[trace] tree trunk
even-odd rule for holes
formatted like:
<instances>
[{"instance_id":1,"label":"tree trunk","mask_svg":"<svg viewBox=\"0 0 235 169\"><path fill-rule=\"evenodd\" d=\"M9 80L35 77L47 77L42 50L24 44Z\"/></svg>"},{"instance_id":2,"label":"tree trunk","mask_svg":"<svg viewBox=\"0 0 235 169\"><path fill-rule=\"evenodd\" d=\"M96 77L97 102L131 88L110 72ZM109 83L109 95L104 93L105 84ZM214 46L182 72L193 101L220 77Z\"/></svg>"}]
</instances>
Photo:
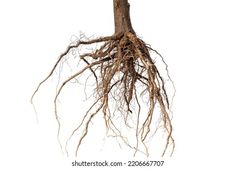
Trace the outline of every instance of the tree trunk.
<instances>
[{"instance_id":1,"label":"tree trunk","mask_svg":"<svg viewBox=\"0 0 235 169\"><path fill-rule=\"evenodd\" d=\"M115 29L115 33L121 33L130 32L134 34L135 34L134 29L132 27L130 16L130 6L128 2L128 0L113 0L114 14Z\"/></svg>"}]
</instances>

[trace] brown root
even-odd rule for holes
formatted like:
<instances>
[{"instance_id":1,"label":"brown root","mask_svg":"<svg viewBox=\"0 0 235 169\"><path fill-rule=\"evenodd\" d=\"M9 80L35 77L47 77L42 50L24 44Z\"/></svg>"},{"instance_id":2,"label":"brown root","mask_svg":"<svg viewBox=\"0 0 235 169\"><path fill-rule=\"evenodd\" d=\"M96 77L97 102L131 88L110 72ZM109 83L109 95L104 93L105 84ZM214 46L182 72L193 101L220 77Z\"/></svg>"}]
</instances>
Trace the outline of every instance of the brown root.
<instances>
[{"instance_id":1,"label":"brown root","mask_svg":"<svg viewBox=\"0 0 235 169\"><path fill-rule=\"evenodd\" d=\"M80 129L82 125L85 125L82 135L79 140L76 151L76 156L82 142L87 134L89 129L89 125L93 117L97 114L103 112L104 122L107 129L114 137L118 137L129 147L135 150L135 154L142 151L139 147L141 143L145 148L144 153L148 155L148 149L146 144L146 140L152 130L151 126L156 109L156 105L160 107L161 119L166 135L166 144L162 155L163 157L170 145L172 145L172 153L174 149L174 140L172 136L172 127L171 120L169 116L169 102L164 80L150 55L150 50L157 52L148 46L134 34L130 32L127 32L107 37L103 37L88 41L80 41L76 44L68 47L64 53L60 55L60 56L50 73L38 86L32 96L31 101L32 102L35 95L43 83L48 80L54 72L57 66L61 61L63 57L67 55L72 49L77 48L82 45L88 45L96 43L105 43L92 52L80 55L80 59L86 63L86 66L63 82L59 88L54 99L55 111L55 115L60 128L60 123L57 112L57 101L64 87L70 82L89 69L93 75L96 82L95 91L96 89L97 99L84 116L82 121L69 137L66 143L66 148L69 141L76 132ZM128 121L129 117L134 115L137 112L137 117L135 121L135 129L136 145L132 146L127 139L116 126L113 117L115 113L115 110L111 110L110 100L114 100L118 108L117 112L121 113L126 126L130 126ZM141 105L138 97L138 93L147 94L148 98L148 110L145 115L141 110ZM142 85L143 88L140 92L138 85ZM132 105L137 104L137 110ZM94 107L98 105L100 106L94 110Z\"/></svg>"}]
</instances>

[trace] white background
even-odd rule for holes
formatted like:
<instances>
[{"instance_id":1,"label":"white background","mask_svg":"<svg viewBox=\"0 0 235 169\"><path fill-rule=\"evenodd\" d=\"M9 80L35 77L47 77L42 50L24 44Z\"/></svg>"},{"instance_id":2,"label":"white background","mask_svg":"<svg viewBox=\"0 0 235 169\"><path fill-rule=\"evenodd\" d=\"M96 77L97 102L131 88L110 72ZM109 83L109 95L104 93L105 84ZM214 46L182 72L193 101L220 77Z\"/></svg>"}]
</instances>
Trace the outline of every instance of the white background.
<instances>
[{"instance_id":1,"label":"white background","mask_svg":"<svg viewBox=\"0 0 235 169\"><path fill-rule=\"evenodd\" d=\"M135 30L143 39L159 51L164 57L169 66L170 73L175 83L177 91L173 107L174 115L173 121L174 125L174 135L176 142L176 149L172 158L165 158L165 168L234 168L235 137L234 132L235 127L234 118L235 111L234 104L235 88L234 68L235 46L235 5L233 0L140 0L136 1L130 0L132 23ZM100 36L113 34L112 0L43 0L37 1L23 0L19 1L13 0L4 1L0 0L0 7L0 105L0 168L64 168L70 168L73 159L67 158L61 154L56 138L57 125L49 102L47 107L40 108L38 124L35 119L35 114L29 102L30 97L37 84L48 72L59 55L70 42L71 35L79 35L79 30L91 35ZM95 150L88 152L86 160L89 161L89 153L99 159L109 159L122 160L121 155L131 161L132 157L125 157L121 151L103 154ZM44 95L45 87L39 97L43 99ZM154 160L161 159L157 156Z\"/></svg>"}]
</instances>

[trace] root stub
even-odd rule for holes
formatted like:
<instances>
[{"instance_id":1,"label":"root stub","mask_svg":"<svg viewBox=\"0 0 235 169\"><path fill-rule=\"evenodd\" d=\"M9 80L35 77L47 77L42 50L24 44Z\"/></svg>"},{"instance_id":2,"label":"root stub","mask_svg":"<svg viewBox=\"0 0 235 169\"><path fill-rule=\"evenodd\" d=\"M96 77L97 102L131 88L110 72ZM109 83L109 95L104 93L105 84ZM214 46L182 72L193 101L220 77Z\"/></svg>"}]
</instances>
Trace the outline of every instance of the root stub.
<instances>
[{"instance_id":1,"label":"root stub","mask_svg":"<svg viewBox=\"0 0 235 169\"><path fill-rule=\"evenodd\" d=\"M138 147L142 144L145 148L144 153L148 155L148 151L146 141L152 129L153 116L156 111L156 105L158 105L161 116L161 122L166 134L166 144L162 156L165 154L166 151L170 146L173 153L174 147L174 141L172 135L172 129L171 120L169 116L169 102L164 80L150 55L150 50L155 51L149 47L140 39L134 34L130 32L127 32L123 34L116 34L112 36L99 38L87 41L79 41L76 45L70 46L67 49L59 58L47 77L39 84L32 97L31 102L38 91L40 87L54 72L57 66L70 51L84 45L88 45L98 43L104 43L94 51L80 55L80 59L86 63L86 66L60 84L54 100L55 108L55 113L59 126L60 122L57 113L57 100L66 84L70 82L86 71L91 71L96 82L95 91L96 91L97 99L86 113L81 123L72 133L67 142L68 143L71 137L84 125L82 137L78 141L76 155L81 144L88 132L90 123L94 116L99 113L103 113L104 121L108 131L112 132L116 136L122 139L124 143L135 150L135 152L144 152ZM112 114L116 111L111 108L110 104L111 100L116 102L115 104L119 106L118 110L123 116L124 125L128 126L128 116L132 116L134 111L137 115L135 124L136 138L136 145L130 145L126 138L122 134L120 130L116 126ZM138 93L145 93L148 98L148 110L144 112L141 109L140 98ZM142 86L142 92L138 86L138 84ZM138 105L138 110L133 105L133 104ZM141 116L142 112L146 115ZM96 110L93 109L98 106ZM139 119L140 117L145 119Z\"/></svg>"}]
</instances>

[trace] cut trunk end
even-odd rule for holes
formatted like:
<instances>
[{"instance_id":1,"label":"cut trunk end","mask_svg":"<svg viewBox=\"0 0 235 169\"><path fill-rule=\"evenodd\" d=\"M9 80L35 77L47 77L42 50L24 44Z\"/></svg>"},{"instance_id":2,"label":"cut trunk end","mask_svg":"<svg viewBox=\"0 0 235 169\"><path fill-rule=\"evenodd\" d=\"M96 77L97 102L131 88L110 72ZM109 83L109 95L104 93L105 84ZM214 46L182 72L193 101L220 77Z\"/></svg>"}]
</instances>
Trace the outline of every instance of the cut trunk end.
<instances>
[{"instance_id":1,"label":"cut trunk end","mask_svg":"<svg viewBox=\"0 0 235 169\"><path fill-rule=\"evenodd\" d=\"M135 34L134 29L132 27L130 16L130 6L128 2L128 0L113 0L114 15L115 31L116 34L121 33L130 32L134 34Z\"/></svg>"}]
</instances>

